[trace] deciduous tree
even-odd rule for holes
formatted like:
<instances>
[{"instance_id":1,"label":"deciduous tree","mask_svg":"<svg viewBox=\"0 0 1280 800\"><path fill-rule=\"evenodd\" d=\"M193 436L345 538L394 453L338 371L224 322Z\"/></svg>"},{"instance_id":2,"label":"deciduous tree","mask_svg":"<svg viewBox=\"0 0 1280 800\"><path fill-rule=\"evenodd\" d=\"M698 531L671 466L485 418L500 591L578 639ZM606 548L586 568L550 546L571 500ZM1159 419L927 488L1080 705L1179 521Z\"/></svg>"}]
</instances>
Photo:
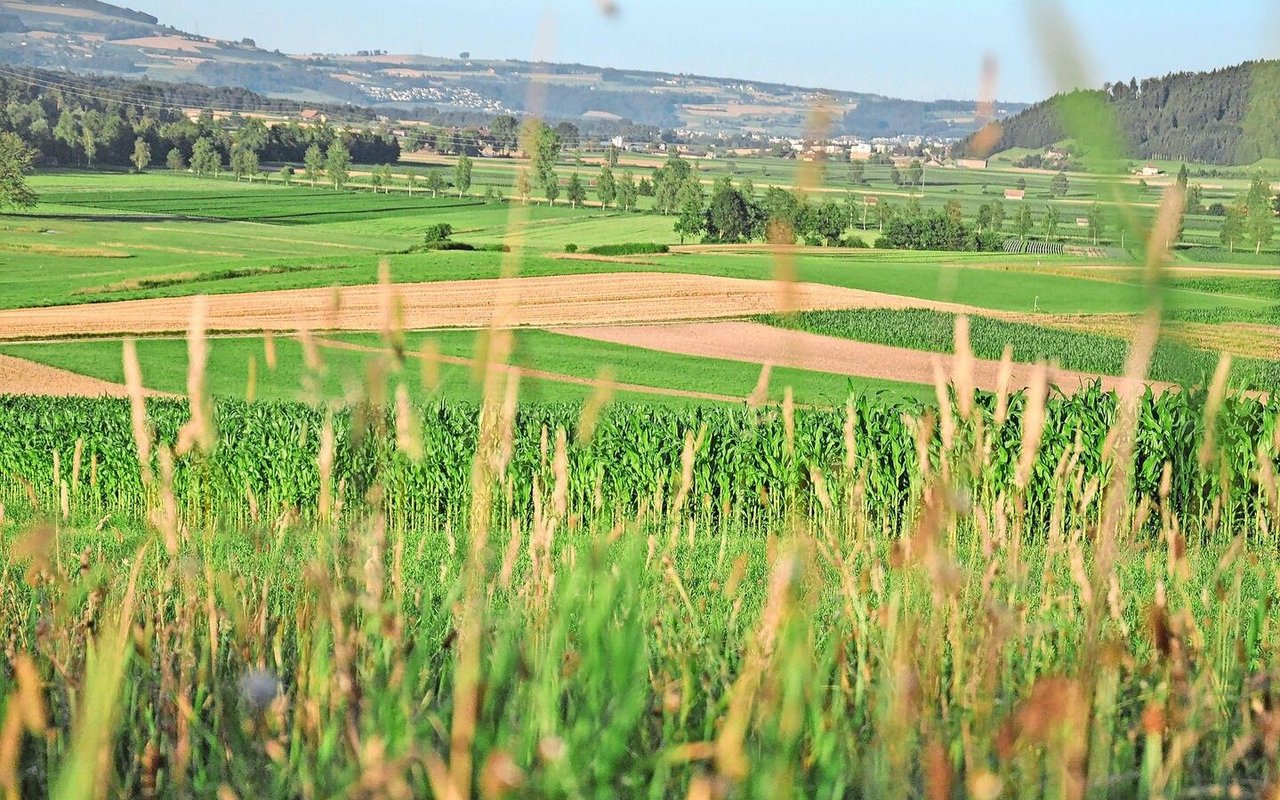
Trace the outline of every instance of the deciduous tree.
<instances>
[{"instance_id":1,"label":"deciduous tree","mask_svg":"<svg viewBox=\"0 0 1280 800\"><path fill-rule=\"evenodd\" d=\"M677 212L682 205L679 195L680 191L689 180L693 172L690 163L676 154L672 154L663 165L654 173L653 184L654 208L665 215Z\"/></svg>"},{"instance_id":2,"label":"deciduous tree","mask_svg":"<svg viewBox=\"0 0 1280 800\"><path fill-rule=\"evenodd\" d=\"M460 198L467 193L471 187L472 183L473 164L470 158L464 154L459 157L455 167L455 180L454 184Z\"/></svg>"},{"instance_id":3,"label":"deciduous tree","mask_svg":"<svg viewBox=\"0 0 1280 800\"><path fill-rule=\"evenodd\" d=\"M919 159L913 159L909 164L906 174L906 179L907 183L913 186L920 186L923 180L924 170L923 166Z\"/></svg>"},{"instance_id":4,"label":"deciduous tree","mask_svg":"<svg viewBox=\"0 0 1280 800\"><path fill-rule=\"evenodd\" d=\"M1000 201L991 201L991 230L997 232L1002 231L1006 216L1004 206Z\"/></svg>"},{"instance_id":5,"label":"deciduous tree","mask_svg":"<svg viewBox=\"0 0 1280 800\"><path fill-rule=\"evenodd\" d=\"M1094 245L1098 245L1105 230L1105 218L1102 206L1097 203L1093 203L1090 207L1087 216L1087 228L1089 236Z\"/></svg>"},{"instance_id":6,"label":"deciduous tree","mask_svg":"<svg viewBox=\"0 0 1280 800\"><path fill-rule=\"evenodd\" d=\"M426 175L424 184L426 189L431 192L433 197L438 197L440 191L445 188L445 181L442 174L439 170L430 170Z\"/></svg>"},{"instance_id":7,"label":"deciduous tree","mask_svg":"<svg viewBox=\"0 0 1280 800\"><path fill-rule=\"evenodd\" d=\"M976 217L976 225L979 232L985 231L991 228L992 218L992 208L990 203L982 203L978 209Z\"/></svg>"},{"instance_id":8,"label":"deciduous tree","mask_svg":"<svg viewBox=\"0 0 1280 800\"><path fill-rule=\"evenodd\" d=\"M26 177L33 168L35 152L24 143L16 134L9 132L0 132L0 208L28 208L36 204L37 196L27 183Z\"/></svg>"},{"instance_id":9,"label":"deciduous tree","mask_svg":"<svg viewBox=\"0 0 1280 800\"><path fill-rule=\"evenodd\" d=\"M237 181L246 176L251 182L261 169L257 152L247 146L237 146L232 154L231 167Z\"/></svg>"},{"instance_id":10,"label":"deciduous tree","mask_svg":"<svg viewBox=\"0 0 1280 800\"><path fill-rule=\"evenodd\" d=\"M1244 238L1245 232L1246 209L1238 202L1228 207L1225 214L1219 236L1220 242L1228 248L1229 252L1234 252L1235 245Z\"/></svg>"},{"instance_id":11,"label":"deciduous tree","mask_svg":"<svg viewBox=\"0 0 1280 800\"><path fill-rule=\"evenodd\" d=\"M617 198L617 184L612 171L609 166L604 166L601 171L597 181L597 196L604 208L608 208Z\"/></svg>"},{"instance_id":12,"label":"deciduous tree","mask_svg":"<svg viewBox=\"0 0 1280 800\"><path fill-rule=\"evenodd\" d=\"M576 171L571 175L566 188L566 198L574 208L585 203L587 196L586 187Z\"/></svg>"},{"instance_id":13,"label":"deciduous tree","mask_svg":"<svg viewBox=\"0 0 1280 800\"><path fill-rule=\"evenodd\" d=\"M532 182L529 169L520 169L517 174L516 178L515 187L516 194L520 197L522 204L526 204L532 191Z\"/></svg>"},{"instance_id":14,"label":"deciduous tree","mask_svg":"<svg viewBox=\"0 0 1280 800\"><path fill-rule=\"evenodd\" d=\"M305 174L311 186L315 186L317 180L324 176L326 160L324 151L319 144L310 144L304 155L304 164Z\"/></svg>"},{"instance_id":15,"label":"deciduous tree","mask_svg":"<svg viewBox=\"0 0 1280 800\"><path fill-rule=\"evenodd\" d=\"M136 139L133 153L131 157L131 162L139 173L143 172L151 162L151 150L149 145L144 139L140 137Z\"/></svg>"},{"instance_id":16,"label":"deciduous tree","mask_svg":"<svg viewBox=\"0 0 1280 800\"><path fill-rule=\"evenodd\" d=\"M755 214L750 204L737 189L727 185L718 185L711 198L705 217L705 226L708 240L715 242L732 243L746 241L755 236Z\"/></svg>"},{"instance_id":17,"label":"deciduous tree","mask_svg":"<svg viewBox=\"0 0 1280 800\"><path fill-rule=\"evenodd\" d=\"M1057 206L1048 206L1043 221L1043 230L1046 240L1053 241L1057 239L1061 220L1061 212Z\"/></svg>"},{"instance_id":18,"label":"deciduous tree","mask_svg":"<svg viewBox=\"0 0 1280 800\"><path fill-rule=\"evenodd\" d=\"M1050 188L1053 195L1060 197L1065 196L1069 190L1069 180L1064 171L1060 170L1051 181Z\"/></svg>"},{"instance_id":19,"label":"deciduous tree","mask_svg":"<svg viewBox=\"0 0 1280 800\"><path fill-rule=\"evenodd\" d=\"M202 137L194 143L191 166L196 175L201 176L211 175L216 176L222 167L222 156L210 139Z\"/></svg>"},{"instance_id":20,"label":"deciduous tree","mask_svg":"<svg viewBox=\"0 0 1280 800\"><path fill-rule=\"evenodd\" d=\"M1016 232L1024 242L1034 228L1035 221L1034 214L1028 206L1023 206L1018 215L1015 228Z\"/></svg>"},{"instance_id":21,"label":"deciduous tree","mask_svg":"<svg viewBox=\"0 0 1280 800\"><path fill-rule=\"evenodd\" d=\"M811 216L812 224L812 232L822 239L825 245L834 246L838 244L847 226L847 215L836 202L828 202L822 204L815 209Z\"/></svg>"},{"instance_id":22,"label":"deciduous tree","mask_svg":"<svg viewBox=\"0 0 1280 800\"><path fill-rule=\"evenodd\" d=\"M329 147L326 153L325 170L328 177L335 189L342 189L349 181L351 160L350 153L346 145L340 140L335 140Z\"/></svg>"},{"instance_id":23,"label":"deciduous tree","mask_svg":"<svg viewBox=\"0 0 1280 800\"><path fill-rule=\"evenodd\" d=\"M558 160L562 146L561 140L557 133L538 120L531 120L524 125L523 140L523 149L530 155L530 168L533 182L541 189L552 205L559 195L559 179L555 172L555 166Z\"/></svg>"},{"instance_id":24,"label":"deciduous tree","mask_svg":"<svg viewBox=\"0 0 1280 800\"><path fill-rule=\"evenodd\" d=\"M685 241L686 237L695 235L704 229L705 221L703 214L703 199L700 191L682 191L680 195L681 201L679 206L680 212L674 227L675 232L680 235L682 245Z\"/></svg>"},{"instance_id":25,"label":"deciduous tree","mask_svg":"<svg viewBox=\"0 0 1280 800\"><path fill-rule=\"evenodd\" d=\"M490 132L494 139L495 145L504 152L510 151L515 145L517 140L519 124L516 118L508 114L503 114L496 117L490 125Z\"/></svg>"},{"instance_id":26,"label":"deciduous tree","mask_svg":"<svg viewBox=\"0 0 1280 800\"><path fill-rule=\"evenodd\" d=\"M1246 228L1249 239L1255 246L1255 253L1260 253L1262 248L1270 243L1274 235L1275 221L1270 186L1265 178L1260 175L1253 180L1245 199L1247 217Z\"/></svg>"},{"instance_id":27,"label":"deciduous tree","mask_svg":"<svg viewBox=\"0 0 1280 800\"><path fill-rule=\"evenodd\" d=\"M624 210L629 211L635 208L637 202L638 192L634 179L630 172L624 172L621 177L617 182L617 202L620 208Z\"/></svg>"}]
</instances>

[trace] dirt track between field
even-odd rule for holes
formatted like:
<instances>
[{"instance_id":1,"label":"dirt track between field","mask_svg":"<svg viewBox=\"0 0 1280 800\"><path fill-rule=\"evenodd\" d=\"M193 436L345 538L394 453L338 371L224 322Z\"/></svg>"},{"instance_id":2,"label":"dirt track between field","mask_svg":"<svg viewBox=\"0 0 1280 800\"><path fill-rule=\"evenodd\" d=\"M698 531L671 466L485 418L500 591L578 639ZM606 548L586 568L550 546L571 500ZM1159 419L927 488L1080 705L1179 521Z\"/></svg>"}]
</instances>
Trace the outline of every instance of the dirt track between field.
<instances>
[{"instance_id":1,"label":"dirt track between field","mask_svg":"<svg viewBox=\"0 0 1280 800\"><path fill-rule=\"evenodd\" d=\"M114 397L127 397L125 386L19 358L0 354L0 394L91 397L109 396Z\"/></svg>"},{"instance_id":2,"label":"dirt track between field","mask_svg":"<svg viewBox=\"0 0 1280 800\"><path fill-rule=\"evenodd\" d=\"M207 297L206 328L211 331L312 330L378 331L387 325L389 297L397 298L403 311L399 319L405 329L483 327L493 323L506 327L533 326L539 327L615 325L739 317L789 310L868 308L927 308L969 314L975 309L906 297L814 284L794 284L670 273L616 273L493 280L450 281L386 286L371 285L216 295ZM195 297L179 297L0 311L0 339L11 340L71 336L183 333L188 328Z\"/></svg>"},{"instance_id":3,"label":"dirt track between field","mask_svg":"<svg viewBox=\"0 0 1280 800\"><path fill-rule=\"evenodd\" d=\"M938 363L948 375L953 359L948 355L868 343L777 328L758 323L735 321L715 321L663 325L568 328L557 332L590 339L684 355L717 358L825 372L865 378L928 384L934 383ZM1054 368L1049 375L1049 382L1068 392L1099 378L1106 390L1116 389L1120 380L1115 377L1089 374ZM998 361L974 360L974 381L976 388L997 390L1001 365ZM1030 384L1035 366L1014 364L1011 375L1011 388L1023 388ZM1152 383L1153 388L1165 388L1163 384Z\"/></svg>"}]
</instances>

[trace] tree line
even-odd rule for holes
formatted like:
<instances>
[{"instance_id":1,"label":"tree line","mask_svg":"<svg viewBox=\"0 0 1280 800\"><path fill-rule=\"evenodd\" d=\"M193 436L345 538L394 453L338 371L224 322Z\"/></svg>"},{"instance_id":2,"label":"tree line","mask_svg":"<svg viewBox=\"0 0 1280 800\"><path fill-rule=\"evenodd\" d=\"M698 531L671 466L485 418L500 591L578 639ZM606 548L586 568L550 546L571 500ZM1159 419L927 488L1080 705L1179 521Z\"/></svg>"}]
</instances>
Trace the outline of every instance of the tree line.
<instances>
[{"instance_id":1,"label":"tree line","mask_svg":"<svg viewBox=\"0 0 1280 800\"><path fill-rule=\"evenodd\" d=\"M1274 237L1276 212L1280 212L1280 195L1273 196L1269 182L1261 175L1252 181L1249 189L1237 197L1233 203L1225 208L1219 238L1222 245L1232 252L1239 246L1253 246L1255 254L1259 254L1264 247L1268 246ZM1179 176L1179 182L1185 186L1185 174Z\"/></svg>"},{"instance_id":2,"label":"tree line","mask_svg":"<svg viewBox=\"0 0 1280 800\"><path fill-rule=\"evenodd\" d=\"M663 165L638 178L628 170L618 174L607 161L594 180L594 195L602 207L631 211L642 196L652 198L651 213L674 217L673 227L683 243L691 240L712 244L760 242L822 246L866 247L863 237L849 234L856 228L877 228L876 247L898 249L1000 251L1007 237L1061 239L1064 222L1060 209L1049 204L1041 215L1026 205L1009 218L1001 201L982 203L972 221L966 219L960 202L950 200L939 210L926 210L917 197L900 204L881 202L871 205L860 195L849 194L841 202L771 185L758 194L751 178L743 175L736 183L731 175L718 178L707 193L693 162L672 154ZM522 202L543 198L552 205L562 199L577 207L588 201L592 188L576 171L564 182L554 170L561 142L555 130L537 122L526 129L525 145L530 155L530 165L516 176L516 193ZM1097 244L1106 234L1106 222L1101 206L1095 203L1087 212L1088 236ZM1066 194L1066 177L1054 188L1055 194Z\"/></svg>"}]
</instances>

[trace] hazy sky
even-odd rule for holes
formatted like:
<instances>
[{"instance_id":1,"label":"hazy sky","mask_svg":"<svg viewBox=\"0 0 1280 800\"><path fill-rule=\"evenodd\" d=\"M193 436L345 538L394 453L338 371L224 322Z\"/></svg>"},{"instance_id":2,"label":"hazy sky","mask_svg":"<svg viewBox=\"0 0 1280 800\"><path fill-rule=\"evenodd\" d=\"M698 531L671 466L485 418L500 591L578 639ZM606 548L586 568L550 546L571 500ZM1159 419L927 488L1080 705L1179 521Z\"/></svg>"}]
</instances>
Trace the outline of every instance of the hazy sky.
<instances>
[{"instance_id":1,"label":"hazy sky","mask_svg":"<svg viewBox=\"0 0 1280 800\"><path fill-rule=\"evenodd\" d=\"M551 60L765 80L922 99L975 97L983 54L994 53L1000 65L999 99L1037 101L1060 87L1046 69L1028 23L1029 0L882 0L873 3L856 0L615 0L620 12L611 19L600 12L601 0L225 0L115 0L147 11L178 28L224 38L254 37L259 46L291 52L350 52L367 49L454 56L465 50L477 57L547 58ZM1061 0L1079 35L1095 82L1231 65L1245 60L1280 56L1280 5L1273 0Z\"/></svg>"}]
</instances>

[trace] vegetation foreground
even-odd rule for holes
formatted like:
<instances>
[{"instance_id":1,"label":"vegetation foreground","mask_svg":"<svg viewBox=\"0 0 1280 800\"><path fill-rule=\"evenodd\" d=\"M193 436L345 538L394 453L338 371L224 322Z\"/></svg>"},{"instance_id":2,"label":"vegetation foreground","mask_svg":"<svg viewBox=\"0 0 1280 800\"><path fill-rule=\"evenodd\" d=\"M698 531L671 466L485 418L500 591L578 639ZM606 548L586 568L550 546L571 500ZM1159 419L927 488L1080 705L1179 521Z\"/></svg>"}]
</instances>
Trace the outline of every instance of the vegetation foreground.
<instances>
[{"instance_id":1,"label":"vegetation foreground","mask_svg":"<svg viewBox=\"0 0 1280 800\"><path fill-rule=\"evenodd\" d=\"M188 402L6 400L0 404L5 646L0 782L11 797L980 797L1273 796L1280 769L1275 622L1278 407L1223 394L1223 379L1206 394L1053 396L1043 391L973 398L959 356L952 398L938 410L854 397L842 411L604 408L599 396L578 409L520 407L512 373L490 370L483 406L414 409L403 392L335 413L298 405L209 403L194 369Z\"/></svg>"}]
</instances>

